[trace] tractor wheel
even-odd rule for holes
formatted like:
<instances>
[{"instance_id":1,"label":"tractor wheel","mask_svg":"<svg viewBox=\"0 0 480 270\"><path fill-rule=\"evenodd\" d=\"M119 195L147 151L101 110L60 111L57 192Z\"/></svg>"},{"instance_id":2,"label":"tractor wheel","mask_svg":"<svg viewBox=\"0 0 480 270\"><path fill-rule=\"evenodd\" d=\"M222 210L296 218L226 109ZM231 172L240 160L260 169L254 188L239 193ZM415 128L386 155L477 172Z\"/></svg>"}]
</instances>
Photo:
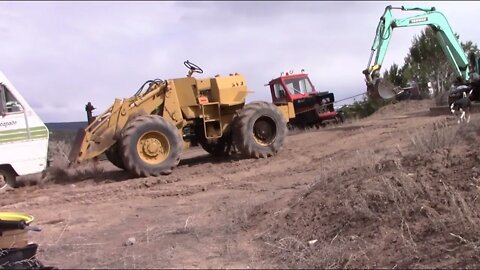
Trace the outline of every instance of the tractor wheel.
<instances>
[{"instance_id":1,"label":"tractor wheel","mask_svg":"<svg viewBox=\"0 0 480 270\"><path fill-rule=\"evenodd\" d=\"M180 160L180 154L182 150L182 139L174 125L160 116L154 115L149 115L145 116L140 116L130 121L125 127L122 133L121 146L122 159L126 169L139 177L154 176L171 173L172 169L177 166Z\"/></svg>"},{"instance_id":2,"label":"tractor wheel","mask_svg":"<svg viewBox=\"0 0 480 270\"><path fill-rule=\"evenodd\" d=\"M217 141L213 142L209 142L206 140L202 140L200 143L201 147L206 151L213 156L218 157L226 157L230 155L232 151L231 147L232 148L231 138L230 134L223 134L225 135L217 140Z\"/></svg>"},{"instance_id":3,"label":"tractor wheel","mask_svg":"<svg viewBox=\"0 0 480 270\"><path fill-rule=\"evenodd\" d=\"M112 164L121 169L125 170L125 167L119 150L118 143L115 144L110 147L110 148L105 151L105 154L107 158Z\"/></svg>"},{"instance_id":4,"label":"tractor wheel","mask_svg":"<svg viewBox=\"0 0 480 270\"><path fill-rule=\"evenodd\" d=\"M15 172L8 168L2 167L4 168L0 168L0 192L6 191L7 189L16 187L16 177Z\"/></svg>"},{"instance_id":5,"label":"tractor wheel","mask_svg":"<svg viewBox=\"0 0 480 270\"><path fill-rule=\"evenodd\" d=\"M245 106L236 117L233 128L233 142L240 154L248 158L265 158L275 154L282 148L287 132L287 127L282 115L276 106L271 103L263 102L253 102Z\"/></svg>"}]
</instances>

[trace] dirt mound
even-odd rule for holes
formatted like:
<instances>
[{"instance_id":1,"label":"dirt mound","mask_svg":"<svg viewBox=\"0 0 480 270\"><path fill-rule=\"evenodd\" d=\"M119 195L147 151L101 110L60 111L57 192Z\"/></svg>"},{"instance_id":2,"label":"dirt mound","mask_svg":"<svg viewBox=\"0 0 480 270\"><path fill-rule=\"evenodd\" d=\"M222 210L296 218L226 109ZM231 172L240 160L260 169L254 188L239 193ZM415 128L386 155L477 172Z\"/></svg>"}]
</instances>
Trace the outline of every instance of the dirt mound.
<instances>
[{"instance_id":1,"label":"dirt mound","mask_svg":"<svg viewBox=\"0 0 480 270\"><path fill-rule=\"evenodd\" d=\"M373 114L372 113L372 117L376 117L380 116L383 117L386 115L396 115L404 113L409 113L413 112L428 109L430 107L435 105L434 100L427 99L425 100L408 100L390 104L382 107Z\"/></svg>"},{"instance_id":2,"label":"dirt mound","mask_svg":"<svg viewBox=\"0 0 480 270\"><path fill-rule=\"evenodd\" d=\"M480 242L480 203L478 199L480 188L480 143L476 140L480 129L475 126L459 128L453 126L448 128L457 129L455 144L448 140L426 152L412 144L411 153L395 156L388 156L378 163L355 167L323 177L307 191L290 203L290 209L269 222L269 234L265 234L261 239L267 244L264 256L270 258L281 267L298 268L451 268L480 267L480 256L478 249ZM403 104L396 104L388 110L398 109Z\"/></svg>"}]
</instances>

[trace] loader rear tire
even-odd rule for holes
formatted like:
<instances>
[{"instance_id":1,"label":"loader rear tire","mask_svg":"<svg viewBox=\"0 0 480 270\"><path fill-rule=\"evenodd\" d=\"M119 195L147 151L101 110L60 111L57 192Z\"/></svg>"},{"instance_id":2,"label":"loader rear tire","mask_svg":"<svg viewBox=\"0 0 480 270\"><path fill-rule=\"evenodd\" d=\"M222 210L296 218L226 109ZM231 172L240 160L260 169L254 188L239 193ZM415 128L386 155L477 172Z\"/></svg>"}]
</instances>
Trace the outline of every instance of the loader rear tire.
<instances>
[{"instance_id":1,"label":"loader rear tire","mask_svg":"<svg viewBox=\"0 0 480 270\"><path fill-rule=\"evenodd\" d=\"M180 156L182 149L183 141L176 127L162 117L157 115L138 116L130 121L125 127L122 133L121 148L122 158L126 169L139 177L157 176L171 173L173 168L177 166L180 160Z\"/></svg>"},{"instance_id":2,"label":"loader rear tire","mask_svg":"<svg viewBox=\"0 0 480 270\"><path fill-rule=\"evenodd\" d=\"M3 167L1 168L0 169L0 192L2 192L12 188L15 188L17 185L16 181L16 177L15 172L8 168Z\"/></svg>"},{"instance_id":3,"label":"loader rear tire","mask_svg":"<svg viewBox=\"0 0 480 270\"><path fill-rule=\"evenodd\" d=\"M287 132L287 126L280 111L274 104L266 102L252 102L244 107L236 117L233 127L233 140L234 144L241 155L247 158L264 158L272 156L278 152L282 148Z\"/></svg>"},{"instance_id":4,"label":"loader rear tire","mask_svg":"<svg viewBox=\"0 0 480 270\"><path fill-rule=\"evenodd\" d=\"M112 164L121 169L125 170L125 166L122 159L119 149L118 144L120 143L113 144L110 148L105 151L105 154L107 158Z\"/></svg>"}]
</instances>

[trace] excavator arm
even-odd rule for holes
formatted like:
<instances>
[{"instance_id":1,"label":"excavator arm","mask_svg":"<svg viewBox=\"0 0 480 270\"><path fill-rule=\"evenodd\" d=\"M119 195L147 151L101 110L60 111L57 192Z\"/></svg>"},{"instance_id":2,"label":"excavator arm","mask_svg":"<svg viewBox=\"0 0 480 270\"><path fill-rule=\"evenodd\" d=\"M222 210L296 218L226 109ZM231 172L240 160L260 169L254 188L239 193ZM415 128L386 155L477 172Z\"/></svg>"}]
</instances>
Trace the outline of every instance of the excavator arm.
<instances>
[{"instance_id":1,"label":"excavator arm","mask_svg":"<svg viewBox=\"0 0 480 270\"><path fill-rule=\"evenodd\" d=\"M380 70L386 54L394 28L426 25L432 28L442 49L455 73L458 77L462 77L466 82L469 78L469 63L466 55L461 45L443 13L439 12L433 7L410 7L406 6L398 7L387 6L378 24L374 41L371 49L371 53L367 67L363 72L365 76L367 85L367 91L374 96L386 99L390 98L397 94L395 90L380 81ZM423 13L415 15L397 19L393 15L391 11L395 9L406 11L419 11Z\"/></svg>"}]
</instances>

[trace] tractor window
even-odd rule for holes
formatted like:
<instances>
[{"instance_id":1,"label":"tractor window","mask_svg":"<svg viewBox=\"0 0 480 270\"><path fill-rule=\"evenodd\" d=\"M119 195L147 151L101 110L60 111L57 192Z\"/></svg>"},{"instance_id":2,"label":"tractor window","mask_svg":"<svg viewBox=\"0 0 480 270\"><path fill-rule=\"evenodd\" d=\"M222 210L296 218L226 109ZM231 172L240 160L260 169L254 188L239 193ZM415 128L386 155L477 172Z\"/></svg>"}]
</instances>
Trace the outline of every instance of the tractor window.
<instances>
[{"instance_id":1,"label":"tractor window","mask_svg":"<svg viewBox=\"0 0 480 270\"><path fill-rule=\"evenodd\" d=\"M284 88L281 83L277 83L275 84L274 85L274 90L275 98L277 99L281 99L285 97L286 95L285 89Z\"/></svg>"},{"instance_id":2,"label":"tractor window","mask_svg":"<svg viewBox=\"0 0 480 270\"><path fill-rule=\"evenodd\" d=\"M298 78L296 79L287 79L286 78L285 83L290 94L305 94L311 92L313 92L313 88L307 78Z\"/></svg>"}]
</instances>

